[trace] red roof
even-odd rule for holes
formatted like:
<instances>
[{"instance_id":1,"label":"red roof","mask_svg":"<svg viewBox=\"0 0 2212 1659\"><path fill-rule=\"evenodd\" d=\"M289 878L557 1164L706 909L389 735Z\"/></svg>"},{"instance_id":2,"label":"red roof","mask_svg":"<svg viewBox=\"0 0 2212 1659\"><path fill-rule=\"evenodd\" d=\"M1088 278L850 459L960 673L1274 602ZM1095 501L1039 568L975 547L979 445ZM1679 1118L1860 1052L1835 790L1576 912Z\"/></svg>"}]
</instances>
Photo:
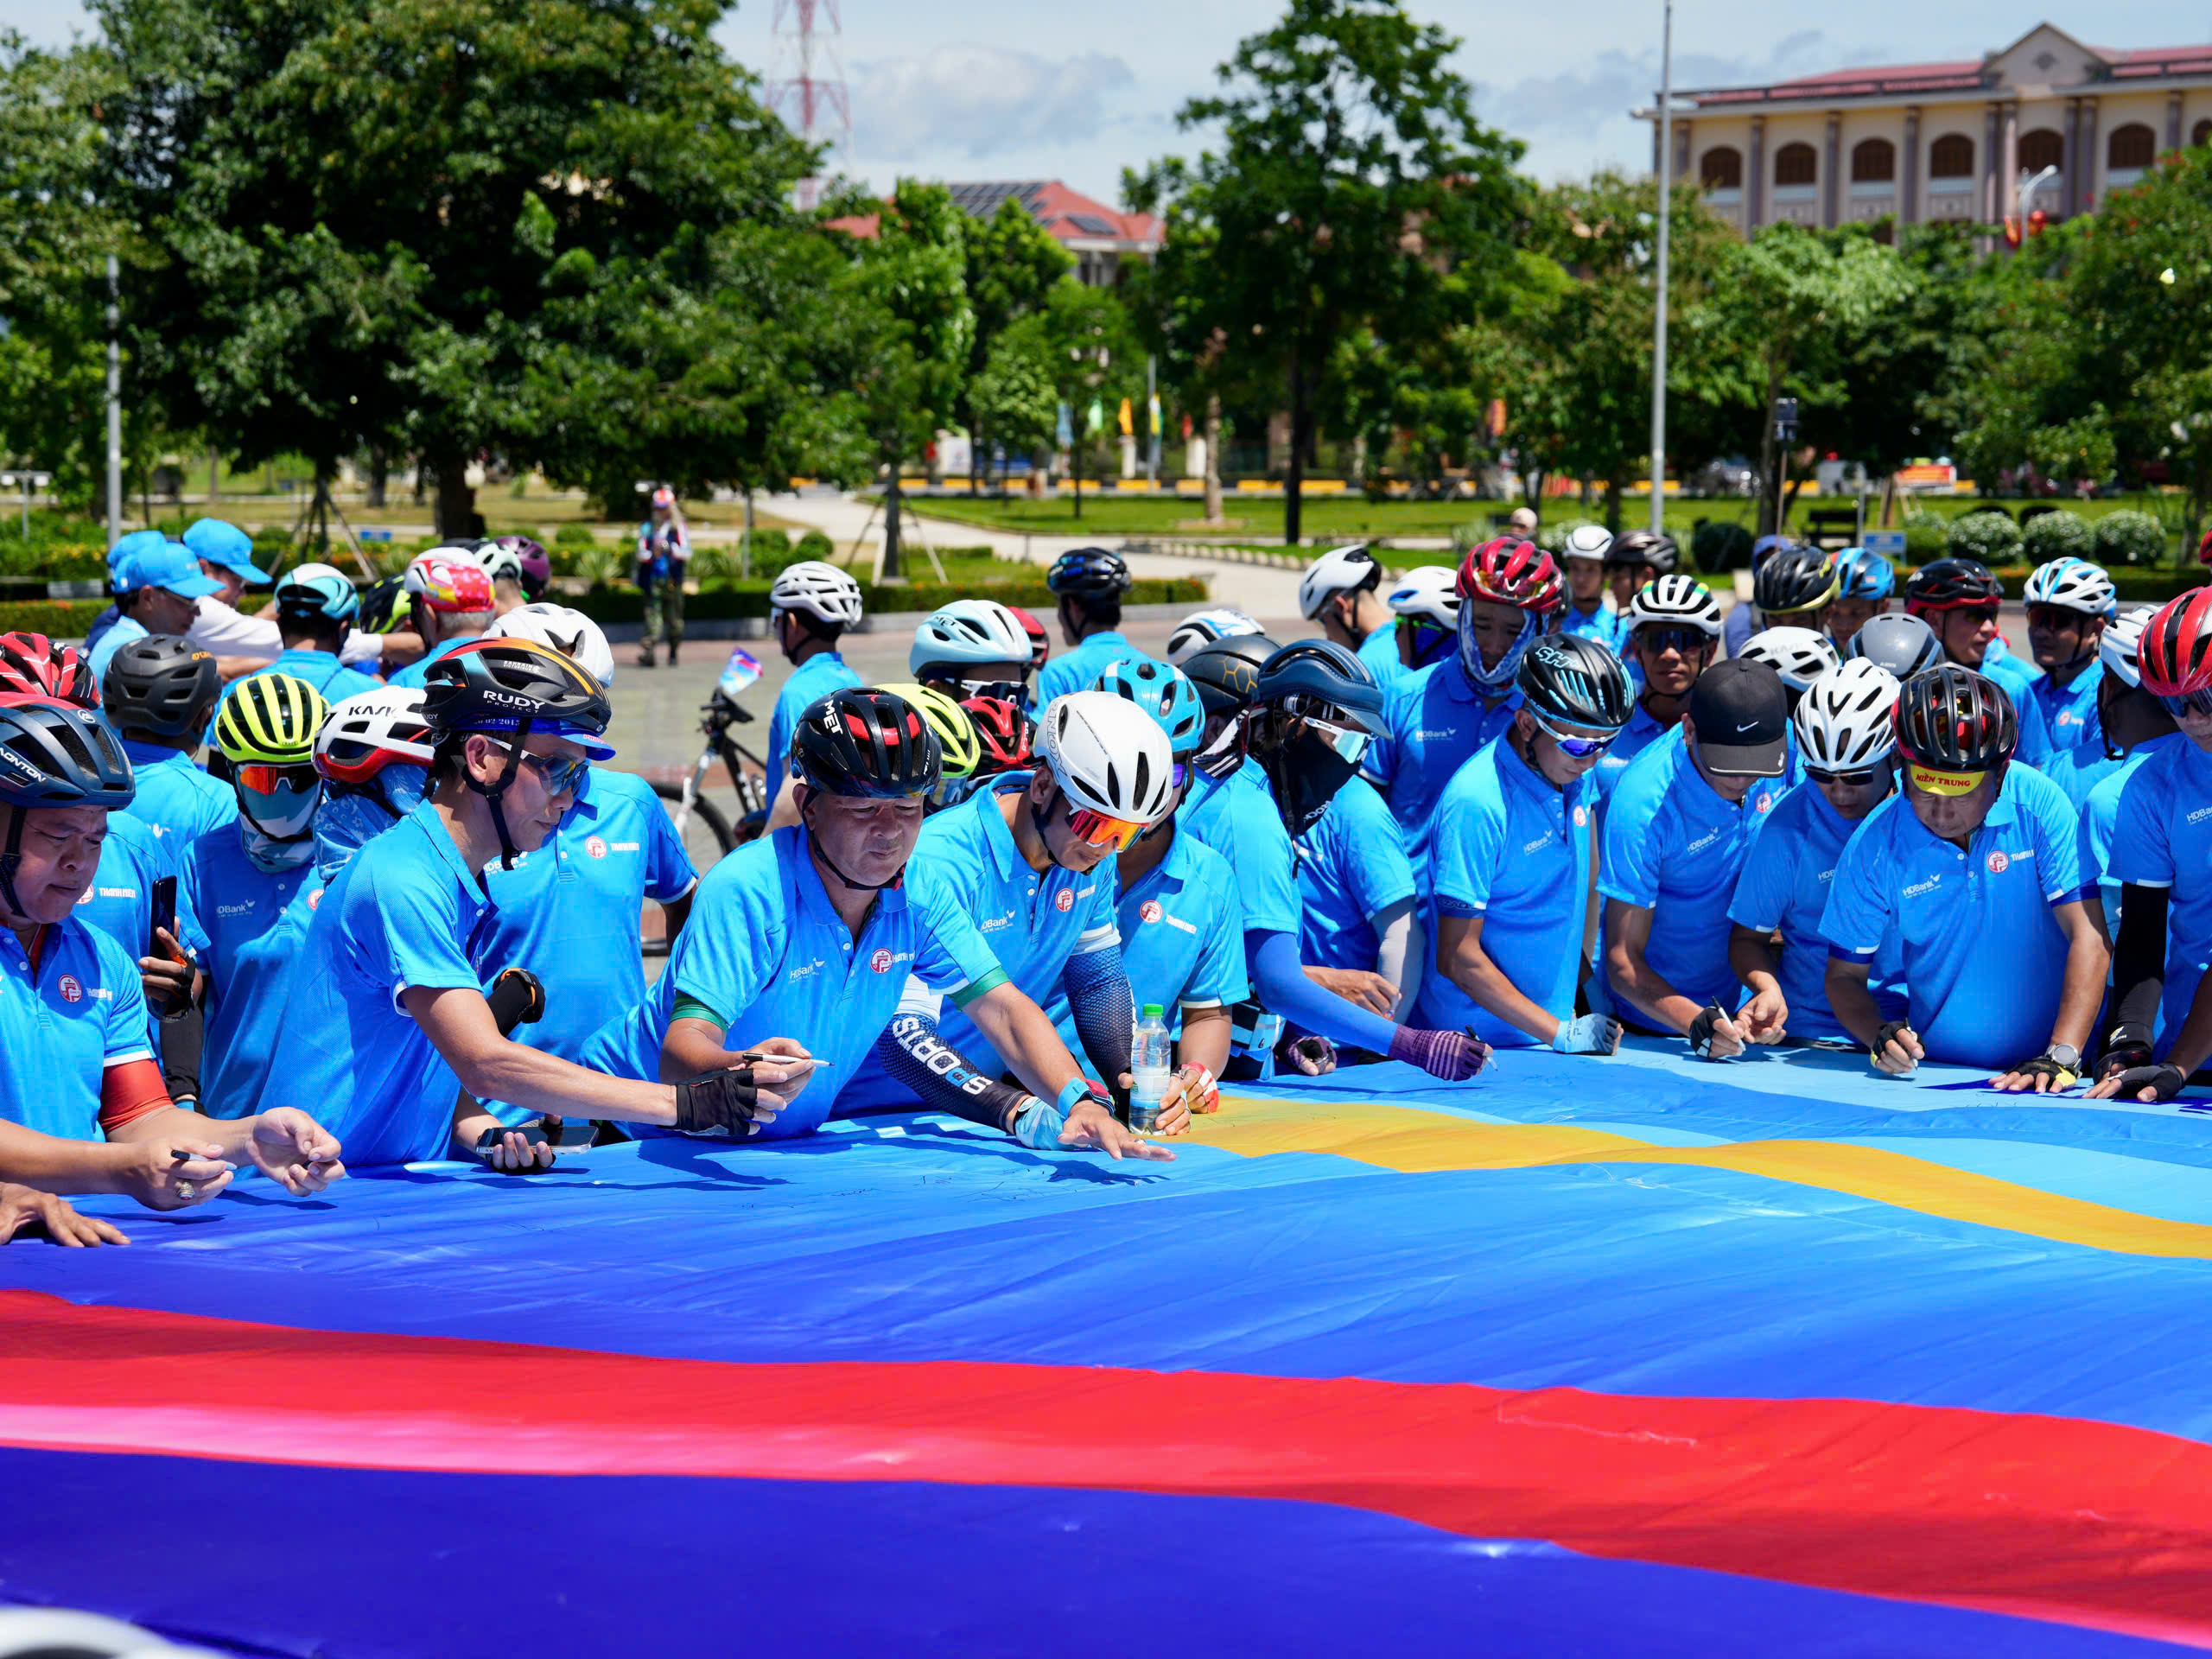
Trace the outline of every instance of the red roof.
<instances>
[{"instance_id":1,"label":"red roof","mask_svg":"<svg viewBox=\"0 0 2212 1659\"><path fill-rule=\"evenodd\" d=\"M1770 101L1868 97L1973 89L1981 84L1986 60L1974 60L1887 66L1869 66L1825 72L1768 85L1684 91L1676 96L1700 106ZM2117 51L2097 49L2115 79L2145 79L2175 74L2212 74L2212 44Z\"/></svg>"},{"instance_id":2,"label":"red roof","mask_svg":"<svg viewBox=\"0 0 2212 1659\"><path fill-rule=\"evenodd\" d=\"M1150 215L1120 213L1055 181L957 183L945 186L957 204L976 219L988 219L1008 197L1020 200L1047 232L1064 244L1080 241L1156 246L1161 236L1161 221ZM880 215L865 215L831 220L829 226L867 240L878 234Z\"/></svg>"}]
</instances>

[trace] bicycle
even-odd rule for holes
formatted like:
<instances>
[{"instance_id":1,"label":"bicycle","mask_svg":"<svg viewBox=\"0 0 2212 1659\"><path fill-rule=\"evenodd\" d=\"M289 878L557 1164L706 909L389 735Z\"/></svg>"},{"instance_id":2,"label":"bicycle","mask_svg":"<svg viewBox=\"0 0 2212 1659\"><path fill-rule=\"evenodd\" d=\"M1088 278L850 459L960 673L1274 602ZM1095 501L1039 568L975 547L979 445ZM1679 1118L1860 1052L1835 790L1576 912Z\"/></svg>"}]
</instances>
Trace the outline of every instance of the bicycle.
<instances>
[{"instance_id":1,"label":"bicycle","mask_svg":"<svg viewBox=\"0 0 2212 1659\"><path fill-rule=\"evenodd\" d=\"M729 694L726 682L717 685L702 708L701 728L706 741L698 759L682 783L655 782L652 788L665 804L669 817L696 869L702 873L738 846L758 837L764 829L767 801L765 760L734 738L732 726L758 718ZM741 817L735 827L704 792L709 773L718 761L726 770L737 797ZM645 943L647 956L666 954L666 942L649 939Z\"/></svg>"}]
</instances>

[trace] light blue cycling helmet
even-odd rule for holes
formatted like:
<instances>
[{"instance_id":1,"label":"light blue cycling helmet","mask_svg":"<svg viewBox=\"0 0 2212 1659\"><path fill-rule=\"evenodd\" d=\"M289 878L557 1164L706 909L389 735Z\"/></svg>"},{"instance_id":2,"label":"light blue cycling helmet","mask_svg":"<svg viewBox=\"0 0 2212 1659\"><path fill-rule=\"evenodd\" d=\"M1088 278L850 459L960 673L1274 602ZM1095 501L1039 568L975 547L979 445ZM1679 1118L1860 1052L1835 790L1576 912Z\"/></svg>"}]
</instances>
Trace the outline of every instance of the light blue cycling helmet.
<instances>
[{"instance_id":1,"label":"light blue cycling helmet","mask_svg":"<svg viewBox=\"0 0 2212 1659\"><path fill-rule=\"evenodd\" d=\"M337 569L325 563L303 563L277 580L274 591L280 614L347 621L353 620L359 610L359 597L353 582Z\"/></svg>"},{"instance_id":2,"label":"light blue cycling helmet","mask_svg":"<svg viewBox=\"0 0 2212 1659\"><path fill-rule=\"evenodd\" d=\"M1840 585L1837 598L1876 601L1891 598L1895 584L1895 569L1887 559L1858 546L1842 550L1838 555Z\"/></svg>"},{"instance_id":3,"label":"light blue cycling helmet","mask_svg":"<svg viewBox=\"0 0 2212 1659\"><path fill-rule=\"evenodd\" d=\"M1205 721L1205 709L1196 686L1179 669L1154 659L1118 659L1109 665L1091 689L1116 695L1137 704L1155 720L1168 736L1172 756L1183 760L1198 752Z\"/></svg>"}]
</instances>

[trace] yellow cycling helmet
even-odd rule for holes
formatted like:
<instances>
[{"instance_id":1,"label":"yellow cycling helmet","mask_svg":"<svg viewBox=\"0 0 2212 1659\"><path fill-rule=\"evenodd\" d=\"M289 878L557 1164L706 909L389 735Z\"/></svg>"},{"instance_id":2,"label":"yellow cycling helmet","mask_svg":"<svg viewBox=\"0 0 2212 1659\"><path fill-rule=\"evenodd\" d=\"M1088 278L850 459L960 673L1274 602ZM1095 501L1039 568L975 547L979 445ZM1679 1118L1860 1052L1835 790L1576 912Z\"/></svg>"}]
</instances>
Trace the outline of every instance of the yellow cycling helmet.
<instances>
[{"instance_id":1,"label":"yellow cycling helmet","mask_svg":"<svg viewBox=\"0 0 2212 1659\"><path fill-rule=\"evenodd\" d=\"M260 674L237 681L222 701L213 728L213 747L232 765L293 766L312 764L315 735L329 711L326 698L310 683L289 675Z\"/></svg>"},{"instance_id":2,"label":"yellow cycling helmet","mask_svg":"<svg viewBox=\"0 0 2212 1659\"><path fill-rule=\"evenodd\" d=\"M942 754L942 776L948 780L972 777L982 760L982 743L969 714L944 692L913 683L897 683L877 688L900 698L914 708L939 741Z\"/></svg>"}]
</instances>

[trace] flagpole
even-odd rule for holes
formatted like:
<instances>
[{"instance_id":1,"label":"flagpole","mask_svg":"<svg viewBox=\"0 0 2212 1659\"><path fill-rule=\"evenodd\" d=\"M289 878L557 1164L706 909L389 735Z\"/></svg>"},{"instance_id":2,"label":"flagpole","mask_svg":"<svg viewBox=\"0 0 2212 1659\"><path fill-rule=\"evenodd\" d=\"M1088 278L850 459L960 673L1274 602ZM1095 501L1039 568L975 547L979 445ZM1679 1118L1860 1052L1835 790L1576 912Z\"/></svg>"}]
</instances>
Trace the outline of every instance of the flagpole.
<instances>
[{"instance_id":1,"label":"flagpole","mask_svg":"<svg viewBox=\"0 0 2212 1659\"><path fill-rule=\"evenodd\" d=\"M1662 69L1656 126L1658 140L1658 188L1650 467L1650 528L1655 533L1664 534L1667 356L1669 322L1669 241L1673 147L1670 115L1672 0L1664 0L1662 28Z\"/></svg>"}]
</instances>

